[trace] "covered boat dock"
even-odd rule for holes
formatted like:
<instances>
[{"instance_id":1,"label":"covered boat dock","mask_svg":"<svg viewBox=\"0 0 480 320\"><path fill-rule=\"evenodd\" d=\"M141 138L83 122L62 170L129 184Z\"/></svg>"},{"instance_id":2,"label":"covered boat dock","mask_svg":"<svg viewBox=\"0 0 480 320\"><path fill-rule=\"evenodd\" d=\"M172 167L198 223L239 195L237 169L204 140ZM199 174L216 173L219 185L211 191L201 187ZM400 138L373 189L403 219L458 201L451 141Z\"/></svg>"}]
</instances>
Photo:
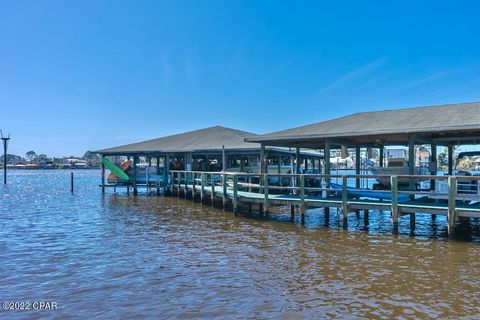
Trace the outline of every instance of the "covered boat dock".
<instances>
[{"instance_id":1,"label":"covered boat dock","mask_svg":"<svg viewBox=\"0 0 480 320\"><path fill-rule=\"evenodd\" d=\"M135 195L138 187L155 188L159 191L161 187L166 187L169 183L169 170L175 170L217 172L223 171L236 172L259 172L298 173L301 168L312 173L318 173L321 166L321 158L319 153L312 150L299 150L281 147L275 147L261 148L261 144L245 142L245 139L259 136L254 133L218 126L206 128L136 143L95 151L104 158L109 158L113 164L120 165L120 160L131 160L130 182L112 180L105 183L105 164L110 165L106 160L102 161L102 189L104 193L106 187L127 187L127 191L132 188Z\"/></svg>"}]
</instances>

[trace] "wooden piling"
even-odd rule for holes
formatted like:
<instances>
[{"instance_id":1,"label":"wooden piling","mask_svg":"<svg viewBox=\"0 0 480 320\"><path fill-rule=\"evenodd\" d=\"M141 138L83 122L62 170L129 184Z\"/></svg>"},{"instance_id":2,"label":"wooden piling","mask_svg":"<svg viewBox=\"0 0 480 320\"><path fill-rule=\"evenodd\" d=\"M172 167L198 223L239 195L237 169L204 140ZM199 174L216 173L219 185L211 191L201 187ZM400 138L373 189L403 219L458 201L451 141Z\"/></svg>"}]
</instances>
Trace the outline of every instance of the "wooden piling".
<instances>
[{"instance_id":1,"label":"wooden piling","mask_svg":"<svg viewBox=\"0 0 480 320\"><path fill-rule=\"evenodd\" d=\"M347 223L348 219L348 202L347 183L347 178L344 174L342 177L342 209L343 213L342 217L343 223L343 227L346 228L348 227Z\"/></svg>"},{"instance_id":2,"label":"wooden piling","mask_svg":"<svg viewBox=\"0 0 480 320\"><path fill-rule=\"evenodd\" d=\"M102 194L106 193L105 192L105 166L102 161L101 166L101 178L102 190ZM102 154L102 159L105 158L104 154L103 156Z\"/></svg>"},{"instance_id":3,"label":"wooden piling","mask_svg":"<svg viewBox=\"0 0 480 320\"><path fill-rule=\"evenodd\" d=\"M137 164L138 158L137 156L133 156L133 194L135 197L138 193L137 184Z\"/></svg>"},{"instance_id":4,"label":"wooden piling","mask_svg":"<svg viewBox=\"0 0 480 320\"><path fill-rule=\"evenodd\" d=\"M192 201L195 201L195 196L196 192L195 188L196 184L196 173L194 172L192 172Z\"/></svg>"},{"instance_id":5,"label":"wooden piling","mask_svg":"<svg viewBox=\"0 0 480 320\"><path fill-rule=\"evenodd\" d=\"M212 208L214 206L215 192L215 181L214 174L211 174L211 204Z\"/></svg>"},{"instance_id":6,"label":"wooden piling","mask_svg":"<svg viewBox=\"0 0 480 320\"><path fill-rule=\"evenodd\" d=\"M206 179L206 175L203 171L201 174L201 187L200 200L202 204L203 204L205 196L205 189Z\"/></svg>"},{"instance_id":7,"label":"wooden piling","mask_svg":"<svg viewBox=\"0 0 480 320\"><path fill-rule=\"evenodd\" d=\"M398 177L396 176L392 176L390 177L391 183L391 210L392 222L393 232L396 233L398 232L398 220L399 216L398 211Z\"/></svg>"},{"instance_id":8,"label":"wooden piling","mask_svg":"<svg viewBox=\"0 0 480 320\"><path fill-rule=\"evenodd\" d=\"M300 189L300 205L301 219L301 223L304 224L305 222L305 177L304 175L300 175L299 179Z\"/></svg>"},{"instance_id":9,"label":"wooden piling","mask_svg":"<svg viewBox=\"0 0 480 320\"><path fill-rule=\"evenodd\" d=\"M225 174L223 174L222 177L222 196L223 208L224 212L226 210L227 198L227 180L228 176Z\"/></svg>"},{"instance_id":10,"label":"wooden piling","mask_svg":"<svg viewBox=\"0 0 480 320\"><path fill-rule=\"evenodd\" d=\"M448 179L448 211L447 215L448 227L448 234L449 238L453 238L455 234L456 212L456 204L457 186L457 182L456 177L450 176Z\"/></svg>"},{"instance_id":11,"label":"wooden piling","mask_svg":"<svg viewBox=\"0 0 480 320\"><path fill-rule=\"evenodd\" d=\"M188 173L189 172L185 171L184 176L184 198L187 199L188 181Z\"/></svg>"},{"instance_id":12,"label":"wooden piling","mask_svg":"<svg viewBox=\"0 0 480 320\"><path fill-rule=\"evenodd\" d=\"M71 186L70 190L73 195L74 189L74 180L73 173L72 171L70 177L71 177L70 181L71 179Z\"/></svg>"},{"instance_id":13,"label":"wooden piling","mask_svg":"<svg viewBox=\"0 0 480 320\"><path fill-rule=\"evenodd\" d=\"M369 223L369 210L364 210L364 227L368 227Z\"/></svg>"},{"instance_id":14,"label":"wooden piling","mask_svg":"<svg viewBox=\"0 0 480 320\"><path fill-rule=\"evenodd\" d=\"M235 175L233 177L233 211L235 215L237 213L238 205L238 177L239 176Z\"/></svg>"},{"instance_id":15,"label":"wooden piling","mask_svg":"<svg viewBox=\"0 0 480 320\"><path fill-rule=\"evenodd\" d=\"M264 195L264 202L263 200L264 208L264 213L267 214L268 214L269 210L269 190L268 186L269 186L268 180L268 176L265 174L262 175L263 184L264 188L263 187Z\"/></svg>"},{"instance_id":16,"label":"wooden piling","mask_svg":"<svg viewBox=\"0 0 480 320\"><path fill-rule=\"evenodd\" d=\"M294 205L290 205L290 210L291 220L294 221L295 217L295 207Z\"/></svg>"}]
</instances>

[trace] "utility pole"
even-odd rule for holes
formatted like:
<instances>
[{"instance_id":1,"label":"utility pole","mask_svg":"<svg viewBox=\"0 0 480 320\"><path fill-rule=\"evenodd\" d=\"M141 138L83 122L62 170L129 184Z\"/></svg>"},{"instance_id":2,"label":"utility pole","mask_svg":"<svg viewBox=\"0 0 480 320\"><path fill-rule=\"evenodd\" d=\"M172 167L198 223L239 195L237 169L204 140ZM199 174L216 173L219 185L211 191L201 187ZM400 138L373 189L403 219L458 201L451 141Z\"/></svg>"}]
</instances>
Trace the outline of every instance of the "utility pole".
<instances>
[{"instance_id":1,"label":"utility pole","mask_svg":"<svg viewBox=\"0 0 480 320\"><path fill-rule=\"evenodd\" d=\"M7 151L8 143L10 139L10 134L8 134L8 136L3 137L3 132L4 131L0 130L1 139L3 143L4 155L4 184L7 184Z\"/></svg>"}]
</instances>

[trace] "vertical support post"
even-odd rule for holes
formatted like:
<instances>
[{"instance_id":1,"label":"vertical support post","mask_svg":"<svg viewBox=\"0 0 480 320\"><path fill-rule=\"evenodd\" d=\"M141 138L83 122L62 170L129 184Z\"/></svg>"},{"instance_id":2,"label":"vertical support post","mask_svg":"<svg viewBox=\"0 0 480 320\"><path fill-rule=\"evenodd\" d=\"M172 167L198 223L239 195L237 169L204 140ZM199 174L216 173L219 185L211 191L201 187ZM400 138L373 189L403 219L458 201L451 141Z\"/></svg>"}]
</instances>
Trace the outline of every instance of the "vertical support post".
<instances>
[{"instance_id":1,"label":"vertical support post","mask_svg":"<svg viewBox=\"0 0 480 320\"><path fill-rule=\"evenodd\" d=\"M263 200L264 208L264 213L267 215L269 211L269 188L268 176L267 174L263 174L262 177L264 187L263 191L264 195L264 202Z\"/></svg>"},{"instance_id":2,"label":"vertical support post","mask_svg":"<svg viewBox=\"0 0 480 320\"><path fill-rule=\"evenodd\" d=\"M453 238L455 234L456 212L456 204L457 186L457 182L456 177L452 176L451 175L448 179L448 186L449 190L448 195L448 212L447 216L448 224L448 232L449 238Z\"/></svg>"},{"instance_id":3,"label":"vertical support post","mask_svg":"<svg viewBox=\"0 0 480 320\"><path fill-rule=\"evenodd\" d=\"M102 190L102 194L106 193L105 192L105 166L102 160L101 167L101 178ZM102 155L102 159L106 158L105 157L105 155Z\"/></svg>"},{"instance_id":4,"label":"vertical support post","mask_svg":"<svg viewBox=\"0 0 480 320\"><path fill-rule=\"evenodd\" d=\"M450 145L448 147L448 175L453 175L453 147L454 146Z\"/></svg>"},{"instance_id":5,"label":"vertical support post","mask_svg":"<svg viewBox=\"0 0 480 320\"><path fill-rule=\"evenodd\" d=\"M290 209L291 219L293 222L295 218L295 207L294 205L290 205Z\"/></svg>"},{"instance_id":6,"label":"vertical support post","mask_svg":"<svg viewBox=\"0 0 480 320\"><path fill-rule=\"evenodd\" d=\"M364 224L365 228L368 227L369 223L369 210L367 209L365 210L364 211Z\"/></svg>"},{"instance_id":7,"label":"vertical support post","mask_svg":"<svg viewBox=\"0 0 480 320\"><path fill-rule=\"evenodd\" d=\"M211 174L211 203L212 207L214 206L215 192L215 179L214 174Z\"/></svg>"},{"instance_id":8,"label":"vertical support post","mask_svg":"<svg viewBox=\"0 0 480 320\"><path fill-rule=\"evenodd\" d=\"M379 165L380 167L384 167L384 146L380 146L379 151Z\"/></svg>"},{"instance_id":9,"label":"vertical support post","mask_svg":"<svg viewBox=\"0 0 480 320\"><path fill-rule=\"evenodd\" d=\"M266 172L265 165L266 167L265 158L265 146L262 142L260 149L260 173L262 174Z\"/></svg>"},{"instance_id":10,"label":"vertical support post","mask_svg":"<svg viewBox=\"0 0 480 320\"><path fill-rule=\"evenodd\" d=\"M305 222L305 177L302 173L299 178L300 190L300 200L301 200L300 204L301 220L301 224L304 224Z\"/></svg>"},{"instance_id":11,"label":"vertical support post","mask_svg":"<svg viewBox=\"0 0 480 320\"><path fill-rule=\"evenodd\" d=\"M281 174L281 167L282 163L280 162L282 162L282 158L281 155L278 155L278 174Z\"/></svg>"},{"instance_id":12,"label":"vertical support post","mask_svg":"<svg viewBox=\"0 0 480 320\"><path fill-rule=\"evenodd\" d=\"M394 234L398 233L398 220L399 216L398 207L398 177L396 176L392 176L390 177L391 183L391 210L392 222L393 232Z\"/></svg>"},{"instance_id":13,"label":"vertical support post","mask_svg":"<svg viewBox=\"0 0 480 320\"><path fill-rule=\"evenodd\" d=\"M185 200L187 198L188 182L188 173L186 170L184 173L184 196Z\"/></svg>"},{"instance_id":14,"label":"vertical support post","mask_svg":"<svg viewBox=\"0 0 480 320\"><path fill-rule=\"evenodd\" d=\"M164 170L163 183L163 187L165 188L165 192L169 187L169 183L168 181L170 174L170 161L168 153L164 158ZM173 184L173 180L172 178L172 182Z\"/></svg>"},{"instance_id":15,"label":"vertical support post","mask_svg":"<svg viewBox=\"0 0 480 320\"><path fill-rule=\"evenodd\" d=\"M228 176L224 173L222 176L222 196L223 208L224 212L226 210L227 196L227 180Z\"/></svg>"},{"instance_id":16,"label":"vertical support post","mask_svg":"<svg viewBox=\"0 0 480 320\"><path fill-rule=\"evenodd\" d=\"M156 174L158 175L160 171L159 166L160 158L158 155L156 158ZM160 195L160 187L157 181L155 183L157 186L156 191L157 195ZM167 187L164 184L165 188Z\"/></svg>"},{"instance_id":17,"label":"vertical support post","mask_svg":"<svg viewBox=\"0 0 480 320\"><path fill-rule=\"evenodd\" d=\"M238 205L238 198L237 200L238 194L238 177L239 176L235 175L233 177L233 211L235 215L237 213Z\"/></svg>"},{"instance_id":18,"label":"vertical support post","mask_svg":"<svg viewBox=\"0 0 480 320\"><path fill-rule=\"evenodd\" d=\"M346 228L348 227L347 223L348 215L348 202L347 183L347 178L344 174L342 177L342 209L343 213L342 217L343 223L343 228L347 229Z\"/></svg>"},{"instance_id":19,"label":"vertical support post","mask_svg":"<svg viewBox=\"0 0 480 320\"><path fill-rule=\"evenodd\" d=\"M414 139L414 135L410 134L408 137L408 155L409 175L411 176L415 175L415 150L414 145L415 141ZM409 190L412 191L415 189L415 183L414 181L411 177L409 180ZM413 196L410 197L413 198Z\"/></svg>"},{"instance_id":20,"label":"vertical support post","mask_svg":"<svg viewBox=\"0 0 480 320\"><path fill-rule=\"evenodd\" d=\"M325 141L324 156L324 174L326 175L330 175L330 142L327 138ZM330 178L327 178L327 184L329 184L330 180Z\"/></svg>"},{"instance_id":21,"label":"vertical support post","mask_svg":"<svg viewBox=\"0 0 480 320\"><path fill-rule=\"evenodd\" d=\"M225 147L226 146L222 145L222 171L226 171L227 167L227 163Z\"/></svg>"},{"instance_id":22,"label":"vertical support post","mask_svg":"<svg viewBox=\"0 0 480 320\"><path fill-rule=\"evenodd\" d=\"M72 171L70 176L71 178L71 186L70 190L73 195L74 189L74 182L73 173Z\"/></svg>"},{"instance_id":23,"label":"vertical support post","mask_svg":"<svg viewBox=\"0 0 480 320\"><path fill-rule=\"evenodd\" d=\"M355 173L356 175L360 175L361 160L360 157L360 148L361 147L357 146L355 148ZM356 188L360 188L360 179L358 176L355 180L355 182Z\"/></svg>"},{"instance_id":24,"label":"vertical support post","mask_svg":"<svg viewBox=\"0 0 480 320\"><path fill-rule=\"evenodd\" d=\"M176 172L177 178L177 194L178 198L180 198L181 182L181 174L180 172Z\"/></svg>"},{"instance_id":25,"label":"vertical support post","mask_svg":"<svg viewBox=\"0 0 480 320\"><path fill-rule=\"evenodd\" d=\"M195 197L196 189L195 191L196 183L196 172L192 172L192 201L195 201Z\"/></svg>"},{"instance_id":26,"label":"vertical support post","mask_svg":"<svg viewBox=\"0 0 480 320\"><path fill-rule=\"evenodd\" d=\"M434 176L437 174L437 147L435 144L431 144L430 165L430 173L433 177ZM436 187L435 186L435 179L431 179L430 182L430 190L434 191Z\"/></svg>"},{"instance_id":27,"label":"vertical support post","mask_svg":"<svg viewBox=\"0 0 480 320\"><path fill-rule=\"evenodd\" d=\"M138 158L135 154L133 157L133 193L135 197L138 193L137 186L137 162Z\"/></svg>"},{"instance_id":28,"label":"vertical support post","mask_svg":"<svg viewBox=\"0 0 480 320\"><path fill-rule=\"evenodd\" d=\"M295 160L296 166L295 174L299 174L301 173L300 171L301 165L300 160L301 162L300 157L300 148L296 148Z\"/></svg>"},{"instance_id":29,"label":"vertical support post","mask_svg":"<svg viewBox=\"0 0 480 320\"><path fill-rule=\"evenodd\" d=\"M7 184L7 171L8 157L7 150L8 146L8 142L10 139L10 133L7 138L3 136L3 132L1 132L1 137L3 145L4 155L4 163L3 167L4 175L4 184Z\"/></svg>"},{"instance_id":30,"label":"vertical support post","mask_svg":"<svg viewBox=\"0 0 480 320\"><path fill-rule=\"evenodd\" d=\"M205 172L202 172L201 175L201 188L200 199L202 204L203 204L205 195L205 188L206 180L206 176Z\"/></svg>"}]
</instances>

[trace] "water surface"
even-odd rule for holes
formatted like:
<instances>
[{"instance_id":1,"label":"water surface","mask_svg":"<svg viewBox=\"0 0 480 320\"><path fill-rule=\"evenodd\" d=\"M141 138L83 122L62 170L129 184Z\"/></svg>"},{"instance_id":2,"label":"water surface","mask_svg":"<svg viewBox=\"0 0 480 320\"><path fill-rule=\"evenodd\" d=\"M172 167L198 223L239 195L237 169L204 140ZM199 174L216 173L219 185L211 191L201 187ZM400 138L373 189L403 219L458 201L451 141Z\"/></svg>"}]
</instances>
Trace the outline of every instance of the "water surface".
<instances>
[{"instance_id":1,"label":"water surface","mask_svg":"<svg viewBox=\"0 0 480 320\"><path fill-rule=\"evenodd\" d=\"M399 237L390 234L390 219L386 213L372 212L368 228L364 226L363 219L350 214L348 231L340 227L341 218L333 212L327 228L321 210L309 211L305 227L289 221L289 214L272 215L271 220L246 216L233 217L232 213L176 198L137 196L108 193L103 197L98 187L99 171L75 171L75 194L69 192L69 171L11 171L9 186L0 186L0 301L56 301L60 310L46 311L0 311L1 319L64 318L112 318L133 319L204 318L277 319L333 317L344 318L455 318L478 319L480 315L480 252L477 221L466 225L465 241L449 241L446 237L446 223L441 216L434 222L427 216L417 218L417 229L411 234L407 217L401 219Z\"/></svg>"}]
</instances>

